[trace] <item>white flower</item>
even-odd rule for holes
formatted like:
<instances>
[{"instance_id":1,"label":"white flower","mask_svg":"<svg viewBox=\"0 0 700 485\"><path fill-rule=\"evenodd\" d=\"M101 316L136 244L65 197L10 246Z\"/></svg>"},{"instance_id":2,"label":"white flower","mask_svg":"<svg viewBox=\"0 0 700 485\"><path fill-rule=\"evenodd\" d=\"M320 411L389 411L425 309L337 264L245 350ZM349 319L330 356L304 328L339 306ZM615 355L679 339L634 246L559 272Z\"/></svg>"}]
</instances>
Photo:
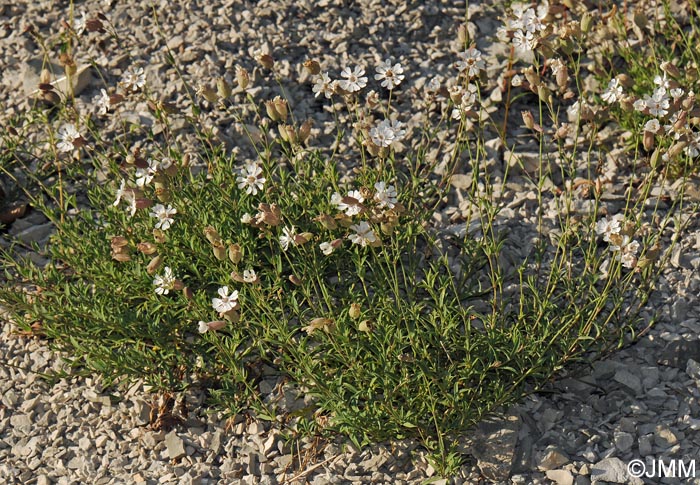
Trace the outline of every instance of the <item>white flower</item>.
<instances>
[{"instance_id":1,"label":"white flower","mask_svg":"<svg viewBox=\"0 0 700 485\"><path fill-rule=\"evenodd\" d=\"M375 80L380 81L382 86L390 90L391 90L400 84L403 80L405 76L403 74L404 71L402 67L399 63L392 65L390 60L385 60L384 62L379 64L376 69L377 74L374 75Z\"/></svg>"},{"instance_id":2,"label":"white flower","mask_svg":"<svg viewBox=\"0 0 700 485\"><path fill-rule=\"evenodd\" d=\"M485 62L482 58L482 53L478 50L474 48L471 48L457 55L461 59L454 64L460 72L466 72L467 77L471 78L477 76L478 76L480 70L485 69Z\"/></svg>"},{"instance_id":3,"label":"white flower","mask_svg":"<svg viewBox=\"0 0 700 485\"><path fill-rule=\"evenodd\" d=\"M653 82L661 88L665 90L669 89L670 85L668 78L667 80L667 75L664 71L663 76L659 75L655 75Z\"/></svg>"},{"instance_id":4,"label":"white flower","mask_svg":"<svg viewBox=\"0 0 700 485\"><path fill-rule=\"evenodd\" d=\"M353 244L357 244L364 247L377 241L376 235L372 229L366 221L362 221L357 225L351 225L350 228L357 233L347 236Z\"/></svg>"},{"instance_id":5,"label":"white flower","mask_svg":"<svg viewBox=\"0 0 700 485\"><path fill-rule=\"evenodd\" d=\"M387 186L383 180L379 182L375 183L374 187L376 191L374 196L374 200L378 203L378 207L381 208L387 207L390 209L394 208L397 201L397 192L394 186L392 185Z\"/></svg>"},{"instance_id":6,"label":"white flower","mask_svg":"<svg viewBox=\"0 0 700 485\"><path fill-rule=\"evenodd\" d=\"M641 112L645 110L647 106L645 100L641 99L638 99L634 101L633 106L636 111L640 111Z\"/></svg>"},{"instance_id":7,"label":"white flower","mask_svg":"<svg viewBox=\"0 0 700 485\"><path fill-rule=\"evenodd\" d=\"M700 155L700 132L694 133L692 138L689 142L688 146L685 148L685 152L689 157L694 158Z\"/></svg>"},{"instance_id":8,"label":"white flower","mask_svg":"<svg viewBox=\"0 0 700 485\"><path fill-rule=\"evenodd\" d=\"M229 290L227 286L224 286L218 289L218 293L221 298L212 298L212 307L220 313L226 313L236 308L237 304L238 295L238 291L234 290L230 295Z\"/></svg>"},{"instance_id":9,"label":"white flower","mask_svg":"<svg viewBox=\"0 0 700 485\"><path fill-rule=\"evenodd\" d=\"M636 255L639 250L640 245L636 240L632 240L629 235L623 235L618 244L611 244L609 248L611 252L616 252L615 259L621 262L623 266L630 269L637 265L637 259Z\"/></svg>"},{"instance_id":10,"label":"white flower","mask_svg":"<svg viewBox=\"0 0 700 485\"><path fill-rule=\"evenodd\" d=\"M163 295L167 295L170 290L174 289L175 282L176 280L170 267L166 266L164 269L164 275L156 275L153 281L153 285L156 286L155 290L156 294Z\"/></svg>"},{"instance_id":11,"label":"white flower","mask_svg":"<svg viewBox=\"0 0 700 485\"><path fill-rule=\"evenodd\" d=\"M436 92L440 89L441 85L440 77L439 76L435 76L427 83L426 88L428 92Z\"/></svg>"},{"instance_id":12,"label":"white flower","mask_svg":"<svg viewBox=\"0 0 700 485\"><path fill-rule=\"evenodd\" d=\"M72 23L72 27L78 36L82 35L86 29L87 17L85 12L81 10L81 18L75 17L74 18Z\"/></svg>"},{"instance_id":13,"label":"white flower","mask_svg":"<svg viewBox=\"0 0 700 485\"><path fill-rule=\"evenodd\" d=\"M406 131L402 129L403 123L397 120L383 120L371 129L369 133L373 143L378 146L383 147L388 147L394 142L402 140L405 137Z\"/></svg>"},{"instance_id":14,"label":"white flower","mask_svg":"<svg viewBox=\"0 0 700 485\"><path fill-rule=\"evenodd\" d=\"M67 153L72 152L75 148L74 142L81 139L81 135L73 124L65 124L59 128L58 132L58 136L60 141L57 145L57 149L61 152Z\"/></svg>"},{"instance_id":15,"label":"white flower","mask_svg":"<svg viewBox=\"0 0 700 485\"><path fill-rule=\"evenodd\" d=\"M123 179L122 178L120 186L117 191L116 194L116 198L113 204L114 207L118 206L122 198L125 194L125 180Z\"/></svg>"},{"instance_id":16,"label":"white flower","mask_svg":"<svg viewBox=\"0 0 700 485\"><path fill-rule=\"evenodd\" d=\"M651 119L645 123L644 130L645 131L654 133L658 133L661 128L661 126L658 120L656 119Z\"/></svg>"},{"instance_id":17,"label":"white flower","mask_svg":"<svg viewBox=\"0 0 700 485\"><path fill-rule=\"evenodd\" d=\"M134 192L130 189L126 189L125 179L122 179L121 182L120 187L117 189L116 196L113 206L117 207L121 201L123 199L129 202L130 206L130 217L133 217L136 211L136 198Z\"/></svg>"},{"instance_id":18,"label":"white flower","mask_svg":"<svg viewBox=\"0 0 700 485\"><path fill-rule=\"evenodd\" d=\"M296 235L296 232L294 227L289 228L285 226L283 229L283 235L279 237L280 244L283 250L287 252L289 245L296 245L295 239Z\"/></svg>"},{"instance_id":19,"label":"white flower","mask_svg":"<svg viewBox=\"0 0 700 485\"><path fill-rule=\"evenodd\" d=\"M370 129L369 134L371 139L374 144L380 147L389 147L393 143L394 139L394 133L386 121L386 119L374 127Z\"/></svg>"},{"instance_id":20,"label":"white flower","mask_svg":"<svg viewBox=\"0 0 700 485\"><path fill-rule=\"evenodd\" d=\"M328 255L332 254L335 248L334 247L330 242L322 242L319 246L324 255Z\"/></svg>"},{"instance_id":21,"label":"white flower","mask_svg":"<svg viewBox=\"0 0 700 485\"><path fill-rule=\"evenodd\" d=\"M127 91L132 90L130 91L136 92L145 86L146 82L145 76L143 68L136 68L126 72L123 78L122 84Z\"/></svg>"},{"instance_id":22,"label":"white flower","mask_svg":"<svg viewBox=\"0 0 700 485\"><path fill-rule=\"evenodd\" d=\"M246 193L250 195L257 195L258 191L263 189L264 183L266 182L266 178L260 176L262 173L262 167L254 163L247 163L241 171L241 175L237 178L238 188L241 189L246 188Z\"/></svg>"},{"instance_id":23,"label":"white flower","mask_svg":"<svg viewBox=\"0 0 700 485\"><path fill-rule=\"evenodd\" d=\"M241 218L241 223L245 224L249 224L251 223L253 219L250 213L244 213Z\"/></svg>"},{"instance_id":24,"label":"white flower","mask_svg":"<svg viewBox=\"0 0 700 485\"><path fill-rule=\"evenodd\" d=\"M599 235L603 235L604 241L609 242L612 235L620 234L621 227L619 219L609 219L605 217L597 222L595 231Z\"/></svg>"},{"instance_id":25,"label":"white flower","mask_svg":"<svg viewBox=\"0 0 700 485\"><path fill-rule=\"evenodd\" d=\"M403 123L397 120L389 120L389 125L393 132L395 141L399 141L403 139L406 134L406 130L403 129Z\"/></svg>"},{"instance_id":26,"label":"white flower","mask_svg":"<svg viewBox=\"0 0 700 485\"><path fill-rule=\"evenodd\" d=\"M607 89L601 94L601 99L609 104L619 101L623 95L623 89L619 82L617 78L610 79Z\"/></svg>"},{"instance_id":27,"label":"white flower","mask_svg":"<svg viewBox=\"0 0 700 485\"><path fill-rule=\"evenodd\" d=\"M337 193L332 194L331 203L337 206L338 210L345 211L346 215L351 216L359 214L362 210L361 202L364 202L364 198L359 191L350 191L347 197L342 197Z\"/></svg>"},{"instance_id":28,"label":"white flower","mask_svg":"<svg viewBox=\"0 0 700 485\"><path fill-rule=\"evenodd\" d=\"M158 162L149 158L147 161L148 165L146 168L138 168L135 173L137 186L143 187L149 184L152 180L158 169Z\"/></svg>"},{"instance_id":29,"label":"white flower","mask_svg":"<svg viewBox=\"0 0 700 485\"><path fill-rule=\"evenodd\" d=\"M166 208L163 204L158 204L153 207L150 216L159 219L155 226L156 229L168 230L171 226L174 220L171 216L177 213L177 210L170 205Z\"/></svg>"},{"instance_id":30,"label":"white flower","mask_svg":"<svg viewBox=\"0 0 700 485\"><path fill-rule=\"evenodd\" d=\"M314 86L311 88L316 98L321 94L325 95L326 98L330 99L334 93L335 89L335 81L331 81L330 77L329 77L327 72L324 72L316 78Z\"/></svg>"},{"instance_id":31,"label":"white flower","mask_svg":"<svg viewBox=\"0 0 700 485\"><path fill-rule=\"evenodd\" d=\"M101 89L101 94L96 96L93 101L98 108L98 114L102 115L106 115L111 105L110 101L110 97L105 89Z\"/></svg>"},{"instance_id":32,"label":"white flower","mask_svg":"<svg viewBox=\"0 0 700 485\"><path fill-rule=\"evenodd\" d=\"M243 278L244 282L251 283L253 283L257 281L257 276L254 270L252 269L245 269L243 273Z\"/></svg>"},{"instance_id":33,"label":"white flower","mask_svg":"<svg viewBox=\"0 0 700 485\"><path fill-rule=\"evenodd\" d=\"M666 93L666 89L662 87L656 89L651 97L647 96L644 100L651 116L655 116L662 117L666 115L670 106L669 99Z\"/></svg>"},{"instance_id":34,"label":"white flower","mask_svg":"<svg viewBox=\"0 0 700 485\"><path fill-rule=\"evenodd\" d=\"M683 89L679 87L680 88L676 88L670 89L669 93L674 100L677 100L682 97L684 93Z\"/></svg>"},{"instance_id":35,"label":"white flower","mask_svg":"<svg viewBox=\"0 0 700 485\"><path fill-rule=\"evenodd\" d=\"M532 51L535 49L537 41L531 31L517 30L514 34L512 41L512 43L516 50L522 53L527 53Z\"/></svg>"},{"instance_id":36,"label":"white flower","mask_svg":"<svg viewBox=\"0 0 700 485\"><path fill-rule=\"evenodd\" d=\"M463 92L461 98L461 102L453 109L452 114L453 119L460 119L462 115L468 113L472 111L477 100L477 87L473 84L468 84L466 91Z\"/></svg>"},{"instance_id":37,"label":"white flower","mask_svg":"<svg viewBox=\"0 0 700 485\"><path fill-rule=\"evenodd\" d=\"M198 332L202 334L207 332L208 330L209 332L209 327L208 323L203 321L199 321L198 324Z\"/></svg>"},{"instance_id":38,"label":"white flower","mask_svg":"<svg viewBox=\"0 0 700 485\"><path fill-rule=\"evenodd\" d=\"M337 81L344 91L351 93L359 91L366 86L367 81L367 77L364 77L365 72L364 68L360 66L356 66L352 71L347 67L341 72L341 76L346 79Z\"/></svg>"}]
</instances>

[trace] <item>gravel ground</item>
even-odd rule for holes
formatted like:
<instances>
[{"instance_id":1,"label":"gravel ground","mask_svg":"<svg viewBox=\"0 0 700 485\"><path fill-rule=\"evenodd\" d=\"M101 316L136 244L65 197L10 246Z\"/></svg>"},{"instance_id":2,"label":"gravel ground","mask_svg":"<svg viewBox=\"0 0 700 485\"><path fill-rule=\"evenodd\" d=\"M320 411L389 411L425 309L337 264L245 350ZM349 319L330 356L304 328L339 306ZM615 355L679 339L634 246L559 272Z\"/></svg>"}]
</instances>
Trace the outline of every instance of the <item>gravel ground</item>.
<instances>
[{"instance_id":1,"label":"gravel ground","mask_svg":"<svg viewBox=\"0 0 700 485\"><path fill-rule=\"evenodd\" d=\"M184 397L189 412L185 424L168 433L148 429L152 408L159 407L141 385L104 389L96 378L43 379L42 374L61 368L61 361L42 341L18 336L6 322L0 337L0 482L25 484L78 483L420 483L436 475L416 442L398 442L357 450L347 443L289 442L271 426L242 418L229 422L202 409L202 396L193 393ZM691 460L700 456L700 342L696 339L700 325L700 224L696 216L650 302L647 317L658 311L661 322L634 344L574 375L567 376L464 437L462 444L467 460L457 475L441 483L555 483L559 485L599 483L644 483L626 475L627 463L633 459ZM321 145L332 138L333 114L310 95L310 84L299 64L311 57L336 76L344 66L359 63L370 67L389 55L407 67L407 80L394 106L407 118L421 101L421 87L434 76L451 77L458 25L464 18L464 4L450 1L405 4L395 0L384 2L279 1L229 2L154 2L158 23L147 5L135 1L76 2L76 11L102 12L115 24L121 47L96 32L82 38L79 64L94 60L112 87L131 66L143 66L151 89L184 106L183 83L166 61L166 45L177 57L185 80L195 85L222 75L231 82L235 65L246 65L257 82L266 76L252 61L256 51L270 52L277 60L280 75L300 81L288 87L298 118L313 117L315 137ZM23 29L30 24L44 35L57 31L68 10L45 1L0 6L0 46L4 60L0 90L4 119L27 108L26 96L34 90L43 52ZM529 251L519 242L529 240L536 221L537 201L527 179L516 174L501 190L509 203L498 224L508 232L514 260ZM470 6L470 30L486 57L491 80L505 69L502 46L491 42L500 23L490 6ZM8 232L28 242L45 243L52 228L38 213L31 213L13 223ZM460 178L456 178L456 198L435 218L455 232L469 227L460 219L469 209L460 199ZM245 152L246 148L237 142L243 127L222 116L212 118L210 128L229 148ZM80 112L94 111L90 101L104 84L88 69L77 103ZM121 118L158 130L145 104L125 104ZM508 159L493 136L489 162L496 176ZM624 176L624 165L607 162L610 181ZM544 200L546 220L556 222L554 198ZM619 198L605 201L610 214L619 209ZM107 120L104 128L118 136L118 125ZM192 142L184 128L177 136L181 143ZM653 196L676 195L661 186ZM260 88L266 96L276 93L273 88ZM523 133L514 123L512 137ZM681 479L665 479L662 483L681 483Z\"/></svg>"}]
</instances>

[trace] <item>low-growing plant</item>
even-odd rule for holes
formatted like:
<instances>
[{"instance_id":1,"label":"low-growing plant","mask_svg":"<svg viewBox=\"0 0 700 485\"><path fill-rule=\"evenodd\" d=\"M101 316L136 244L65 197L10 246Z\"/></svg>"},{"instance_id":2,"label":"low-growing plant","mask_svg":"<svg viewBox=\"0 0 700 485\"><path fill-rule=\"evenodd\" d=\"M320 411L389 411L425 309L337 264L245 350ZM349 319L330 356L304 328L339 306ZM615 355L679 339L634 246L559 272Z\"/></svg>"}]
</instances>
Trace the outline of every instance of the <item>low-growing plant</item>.
<instances>
[{"instance_id":1,"label":"low-growing plant","mask_svg":"<svg viewBox=\"0 0 700 485\"><path fill-rule=\"evenodd\" d=\"M306 62L320 106L328 99L337 121L335 147L313 146L313 122L297 120L271 55L259 54L257 70L280 82L279 95L266 100L251 92L251 73L239 64L235 78L191 90L191 109L167 104L150 92L142 69L131 67L117 89L101 90L97 118L73 110L69 92L55 104L60 121L45 118L2 136L14 163L26 163L26 153L46 161L58 176L48 183L38 172L26 196L57 225L47 250L51 263L40 267L8 250L4 254L8 284L0 291L0 300L18 327L43 335L66 352L71 363L97 371L109 379L140 378L159 392L181 391L193 385L205 387L216 405L234 413L252 412L261 419L305 420L307 432L339 431L359 444L416 436L431 450L441 474L455 468L455 437L487 415L547 382L568 362L623 341L626 334L640 329L638 317L659 270L663 229L680 221L644 212L644 195L656 181L646 159L630 161L637 185L626 191L620 214L611 214L602 199L607 184L592 167L598 121L580 108L570 126L559 121L559 112L581 98L580 57L588 29L565 22L556 10L516 7L502 35L513 47L504 102L496 114L486 108L484 61L461 29L466 51L459 54L455 76L444 86L436 80L426 86L425 124L408 132L393 102L406 76L402 64L389 59L376 68L377 89L359 98L368 81L363 67L346 67L336 81L313 60ZM507 264L508 231L499 214L506 208L503 188L517 167L536 196L538 207L530 257ZM116 140L101 137L102 116L119 116L120 105L145 100L162 131L158 134L122 120L123 133ZM451 178L461 170L472 176L463 230L451 231L433 217L451 197ZM309 407L291 414L260 391L261 380L276 375L309 398ZM228 113L249 137L237 156L205 128L210 111ZM540 152L534 171L515 163L518 148L508 132L521 121ZM489 132L512 150L504 174L489 163ZM174 118L185 119L199 142L185 149L170 131ZM71 48L79 27L61 36L67 73L74 65ZM86 20L87 30L107 30L105 16ZM557 220L548 226L545 205L557 207ZM449 153L444 164L428 154L433 148ZM416 149L401 146L412 136L421 136ZM507 116L514 109L529 106L520 117ZM530 67L520 69L517 55L528 59ZM38 126L46 128L46 136L33 140ZM43 83L43 95L56 92Z\"/></svg>"}]
</instances>

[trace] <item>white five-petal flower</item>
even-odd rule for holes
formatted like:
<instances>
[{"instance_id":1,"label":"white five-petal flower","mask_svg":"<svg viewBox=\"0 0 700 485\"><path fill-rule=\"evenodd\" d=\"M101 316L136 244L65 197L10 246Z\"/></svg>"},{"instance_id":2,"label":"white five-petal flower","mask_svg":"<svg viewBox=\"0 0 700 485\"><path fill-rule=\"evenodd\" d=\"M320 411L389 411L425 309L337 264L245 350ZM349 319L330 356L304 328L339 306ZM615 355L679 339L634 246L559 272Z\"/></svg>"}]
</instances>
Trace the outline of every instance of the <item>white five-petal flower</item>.
<instances>
[{"instance_id":1,"label":"white five-petal flower","mask_svg":"<svg viewBox=\"0 0 700 485\"><path fill-rule=\"evenodd\" d=\"M351 93L359 91L367 85L367 77L364 76L365 72L364 68L360 66L356 66L353 71L347 66L341 73L341 75L344 79L338 81L340 87L345 91Z\"/></svg>"},{"instance_id":2,"label":"white five-petal flower","mask_svg":"<svg viewBox=\"0 0 700 485\"><path fill-rule=\"evenodd\" d=\"M81 135L77 130L74 124L65 124L59 128L58 133L58 137L60 140L57 145L57 149L61 152L67 153L72 152L75 148L74 142L81 139Z\"/></svg>"},{"instance_id":3,"label":"white five-petal flower","mask_svg":"<svg viewBox=\"0 0 700 485\"><path fill-rule=\"evenodd\" d=\"M163 275L156 275L153 281L153 285L156 287L155 290L156 294L161 295L167 295L170 290L174 289L176 279L170 267L165 266Z\"/></svg>"},{"instance_id":4,"label":"white five-petal flower","mask_svg":"<svg viewBox=\"0 0 700 485\"><path fill-rule=\"evenodd\" d=\"M158 220L155 226L156 229L167 230L170 228L174 220L171 216L177 213L177 210L170 205L166 208L163 204L156 204L153 208L150 214L152 218L153 217L157 218Z\"/></svg>"},{"instance_id":5,"label":"white five-petal flower","mask_svg":"<svg viewBox=\"0 0 700 485\"><path fill-rule=\"evenodd\" d=\"M387 207L390 209L394 208L397 201L397 193L396 188L392 185L388 185L383 181L375 183L374 187L376 191L374 196L374 200L376 201L379 208Z\"/></svg>"},{"instance_id":6,"label":"white five-petal flower","mask_svg":"<svg viewBox=\"0 0 700 485\"><path fill-rule=\"evenodd\" d=\"M238 301L238 291L236 290L229 294L229 290L228 286L223 286L218 289L218 294L221 298L212 298L212 304L213 308L220 313L226 313L236 308Z\"/></svg>"},{"instance_id":7,"label":"white five-petal flower","mask_svg":"<svg viewBox=\"0 0 700 485\"><path fill-rule=\"evenodd\" d=\"M391 90L398 86L403 80L405 76L403 74L404 71L402 66L398 63L392 65L391 61L387 59L387 60L379 64L376 68L375 80L381 81L381 85L387 89Z\"/></svg>"},{"instance_id":8,"label":"white five-petal flower","mask_svg":"<svg viewBox=\"0 0 700 485\"><path fill-rule=\"evenodd\" d=\"M294 229L293 225L291 228L285 227L283 229L283 235L279 237L279 241L281 246L284 251L287 251L289 245L296 245L295 239L296 235L295 227Z\"/></svg>"},{"instance_id":9,"label":"white five-petal flower","mask_svg":"<svg viewBox=\"0 0 700 485\"><path fill-rule=\"evenodd\" d=\"M353 244L357 244L364 247L377 241L377 237L369 224L365 221L361 221L358 225L351 225L350 227L355 233L348 236Z\"/></svg>"},{"instance_id":10,"label":"white five-petal flower","mask_svg":"<svg viewBox=\"0 0 700 485\"><path fill-rule=\"evenodd\" d=\"M263 189L266 178L261 176L262 172L262 167L255 163L247 163L241 171L240 175L237 179L238 189L245 189L247 194L252 195L257 195L258 191Z\"/></svg>"}]
</instances>

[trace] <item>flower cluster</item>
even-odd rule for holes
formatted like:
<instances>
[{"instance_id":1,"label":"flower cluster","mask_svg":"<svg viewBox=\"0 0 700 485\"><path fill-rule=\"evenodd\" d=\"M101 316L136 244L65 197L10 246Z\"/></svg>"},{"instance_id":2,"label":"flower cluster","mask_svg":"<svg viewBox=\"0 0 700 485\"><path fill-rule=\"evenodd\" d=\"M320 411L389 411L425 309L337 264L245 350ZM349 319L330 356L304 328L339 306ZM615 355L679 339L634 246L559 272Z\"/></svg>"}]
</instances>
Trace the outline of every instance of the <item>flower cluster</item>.
<instances>
[{"instance_id":1,"label":"flower cluster","mask_svg":"<svg viewBox=\"0 0 700 485\"><path fill-rule=\"evenodd\" d=\"M329 99L335 94L351 94L358 93L367 86L368 77L366 76L365 68L361 66L356 66L352 68L346 67L341 71L340 79L332 80L327 72L321 72L319 64L311 60L304 64L313 75L313 82L312 91L315 97L322 95ZM389 90L392 90L399 86L405 78L404 70L400 63L393 63L388 59L376 65L374 79L379 82L381 86Z\"/></svg>"},{"instance_id":2,"label":"flower cluster","mask_svg":"<svg viewBox=\"0 0 700 485\"><path fill-rule=\"evenodd\" d=\"M617 216L612 218L605 217L597 222L596 227L596 233L602 236L604 241L609 243L609 250L614 253L614 259L621 262L622 266L629 269L636 268L640 246L639 242L633 239L634 233L634 226L631 224L626 224L621 216Z\"/></svg>"},{"instance_id":3,"label":"flower cluster","mask_svg":"<svg viewBox=\"0 0 700 485\"><path fill-rule=\"evenodd\" d=\"M547 25L545 22L549 12L549 4L545 1L540 4L536 9L523 4L514 4L512 8L512 17L507 19L505 26L499 28L497 35L499 39L505 42L510 41L516 51L519 55L527 57L533 54L546 30Z\"/></svg>"}]
</instances>

